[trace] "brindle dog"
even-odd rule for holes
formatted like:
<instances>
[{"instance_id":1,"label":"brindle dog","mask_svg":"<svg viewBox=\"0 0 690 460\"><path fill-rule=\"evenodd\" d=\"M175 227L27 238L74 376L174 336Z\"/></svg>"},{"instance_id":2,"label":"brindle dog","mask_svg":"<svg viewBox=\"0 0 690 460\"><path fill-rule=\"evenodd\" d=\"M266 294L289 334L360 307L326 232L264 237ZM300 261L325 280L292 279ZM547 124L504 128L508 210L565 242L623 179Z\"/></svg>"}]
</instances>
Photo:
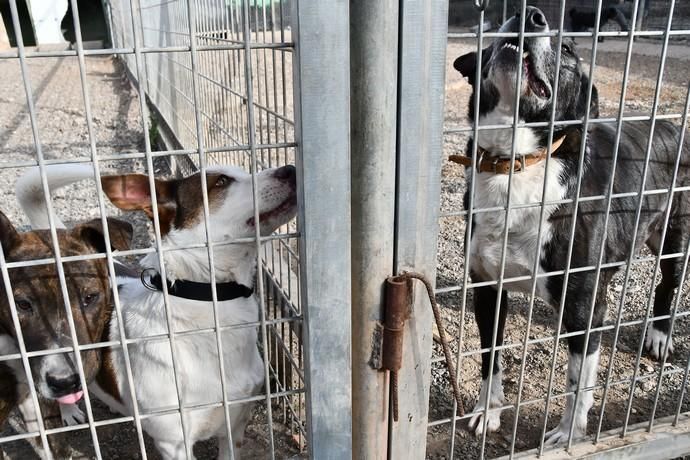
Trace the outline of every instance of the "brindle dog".
<instances>
[{"instance_id":1,"label":"brindle dog","mask_svg":"<svg viewBox=\"0 0 690 460\"><path fill-rule=\"evenodd\" d=\"M10 287L0 279L0 355L17 353L19 349L17 333L9 301L10 293L14 300L25 347L28 352L72 347L70 328L57 270L55 263L9 268ZM63 262L66 285L78 344L97 343L101 340L112 311L112 297L106 259L97 259ZM33 356L29 360L31 372L47 428L61 425L58 403L71 407L81 399L83 392L73 352ZM0 364L0 428L4 423L10 411L18 405L28 430L37 430L36 414L29 393L25 371L20 360L11 360ZM49 230L38 230L21 233L17 231L8 218L0 212L0 240L5 261L14 262L53 258L54 253ZM105 240L100 219L78 225L71 230L57 229L61 257L84 255L105 252ZM114 219L107 219L112 249L128 250L132 235L131 224ZM100 370L102 359L102 348L81 351L85 382L92 382ZM54 458L68 458L71 448L62 442L55 442L49 437Z\"/></svg>"}]
</instances>

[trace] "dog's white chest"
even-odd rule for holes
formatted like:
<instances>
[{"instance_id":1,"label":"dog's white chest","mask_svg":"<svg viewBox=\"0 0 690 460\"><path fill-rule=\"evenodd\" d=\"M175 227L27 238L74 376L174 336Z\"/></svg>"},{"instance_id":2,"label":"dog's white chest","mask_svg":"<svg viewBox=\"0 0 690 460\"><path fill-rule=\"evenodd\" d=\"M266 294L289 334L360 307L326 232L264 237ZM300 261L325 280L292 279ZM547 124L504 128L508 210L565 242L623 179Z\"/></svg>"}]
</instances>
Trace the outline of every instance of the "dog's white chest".
<instances>
[{"instance_id":1,"label":"dog's white chest","mask_svg":"<svg viewBox=\"0 0 690 460\"><path fill-rule=\"evenodd\" d=\"M550 214L556 209L556 205L547 206L540 240L538 234L545 170L545 162L530 167L523 172L514 174L511 190L511 209L508 221L508 240L506 248L504 278L531 276L534 271L535 257L539 246L543 247L551 238L551 227L547 220ZM501 263L506 214L504 210L480 212L474 214L474 231L471 238L470 263L472 270L486 280L498 280L501 273ZM476 181L474 197L474 210L500 207L506 208L508 193L508 175L488 173L476 174ZM549 168L545 202L560 200L565 196L565 188L558 183L562 167L558 159L552 159ZM532 280L528 279L504 284L504 290L531 293ZM541 278L537 284L537 295L549 301L544 282ZM532 204L530 207L513 207Z\"/></svg>"},{"instance_id":2,"label":"dog's white chest","mask_svg":"<svg viewBox=\"0 0 690 460\"><path fill-rule=\"evenodd\" d=\"M195 405L216 403L223 400L221 388L217 338L212 329L214 325L213 308L211 302L199 302L171 297L174 328L178 334L197 329L206 329L210 332L183 335L175 337L175 350L177 381L183 405ZM146 411L164 410L178 405L178 393L170 346L167 340L155 340L130 345L130 358L137 399L140 407ZM226 397L230 399L246 398L255 394L263 383L263 362L257 347L257 328L250 327L225 329L221 334L226 384ZM165 311L160 295L148 292L135 280L120 292L121 302L128 307L123 312L125 328L128 338L137 338L168 333ZM218 312L221 326L239 325L256 321L258 317L258 305L252 296L219 303ZM216 430L208 428L209 424L222 426L222 410L210 421L210 412L199 411L200 423L192 423L187 427L192 437L203 439ZM126 385L126 371L122 354L116 353L113 358L116 371L122 378L118 383L126 404L131 405L129 389ZM174 438L177 419L168 424L146 425L149 432L155 431L155 439ZM115 341L119 337L117 321L111 322L111 335Z\"/></svg>"}]
</instances>

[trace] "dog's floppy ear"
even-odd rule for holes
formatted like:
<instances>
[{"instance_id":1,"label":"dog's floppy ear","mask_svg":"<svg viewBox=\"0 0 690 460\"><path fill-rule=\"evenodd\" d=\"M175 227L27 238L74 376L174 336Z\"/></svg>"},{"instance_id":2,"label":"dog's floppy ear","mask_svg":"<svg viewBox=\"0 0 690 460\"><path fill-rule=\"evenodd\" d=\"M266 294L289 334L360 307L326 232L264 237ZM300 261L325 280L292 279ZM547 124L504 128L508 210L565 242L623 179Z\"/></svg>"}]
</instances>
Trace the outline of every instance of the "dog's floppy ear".
<instances>
[{"instance_id":1,"label":"dog's floppy ear","mask_svg":"<svg viewBox=\"0 0 690 460\"><path fill-rule=\"evenodd\" d=\"M0 241L4 254L7 255L10 249L14 248L20 242L20 238L19 234L9 219L4 213L0 212Z\"/></svg>"},{"instance_id":2,"label":"dog's floppy ear","mask_svg":"<svg viewBox=\"0 0 690 460\"><path fill-rule=\"evenodd\" d=\"M466 77L471 85L474 85L475 81L476 70L477 62L477 52L471 52L457 58L453 63L453 67L458 71L465 77Z\"/></svg>"},{"instance_id":3,"label":"dog's floppy ear","mask_svg":"<svg viewBox=\"0 0 690 460\"><path fill-rule=\"evenodd\" d=\"M99 252L106 252L104 232L101 219L94 219L90 221L77 226L72 230L72 234L77 238L89 244ZM130 223L114 218L107 218L110 243L112 248L118 250L126 250L130 248L133 232L133 228Z\"/></svg>"},{"instance_id":4,"label":"dog's floppy ear","mask_svg":"<svg viewBox=\"0 0 690 460\"><path fill-rule=\"evenodd\" d=\"M115 206L124 210L144 210L151 218L152 214L152 202L148 176L141 174L129 174L123 175L102 176L101 181L104 192ZM172 181L155 180L156 197L158 206L162 207L174 205L174 185Z\"/></svg>"}]
</instances>

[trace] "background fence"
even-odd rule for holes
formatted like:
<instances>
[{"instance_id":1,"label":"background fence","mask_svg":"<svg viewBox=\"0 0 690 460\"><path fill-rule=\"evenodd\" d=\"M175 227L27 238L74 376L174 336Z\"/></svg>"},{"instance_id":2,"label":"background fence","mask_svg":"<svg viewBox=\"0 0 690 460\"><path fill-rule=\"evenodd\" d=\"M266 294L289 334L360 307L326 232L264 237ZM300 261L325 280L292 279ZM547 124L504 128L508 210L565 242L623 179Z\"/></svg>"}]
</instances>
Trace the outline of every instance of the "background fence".
<instances>
[{"instance_id":1,"label":"background fence","mask_svg":"<svg viewBox=\"0 0 690 460\"><path fill-rule=\"evenodd\" d=\"M4 172L37 164L43 166L37 104L44 87L32 92L31 60L56 59L56 67L77 57L83 106L72 113L75 124L82 114L87 123L88 154L46 159L48 164L99 162L124 173L144 169L150 176L167 177L166 170L181 177L214 165L237 165L256 175L261 169L296 163L299 183L299 225L293 222L269 236L255 235L255 244L261 248L256 290L260 302L259 345L266 365L265 388L251 422L257 443L248 443L248 458L283 458L309 452L313 457L345 458L350 448L349 299L350 294L347 229L349 207L346 176L328 178L318 171L347 170L347 74L327 80L321 66L325 59L346 62L347 48L333 52L334 43L341 44L348 28L341 2L324 1L301 8L289 1L104 1L105 16L111 35L110 48L88 50L81 39L78 1L69 2L76 36L73 49L25 47L18 33L15 50L4 53L5 63L20 63L37 154L27 161L3 163ZM139 111L132 134L144 137L138 151L103 153L116 145L102 144L93 110L101 101L88 98L95 78L89 71L105 55L118 57L139 99ZM130 417L104 416L102 407L95 406L96 420L87 395L88 423L71 427L34 430L0 437L1 444L12 447L17 441L39 437L47 448L46 437L65 432L90 432L86 455L102 458L107 451L122 459L150 455L139 427L141 418L152 415L136 412ZM138 434L125 431L119 445L112 447L106 427L135 422ZM176 250L162 246L158 232L154 248L147 235L142 248L127 252L128 256ZM15 0L10 1L13 30L20 30L20 13ZM93 209L114 214L97 189ZM300 24L305 24L300 43L310 44L302 54L295 47ZM320 94L300 94L298 84L320 88ZM27 359L25 349L19 353L1 357L5 360ZM305 244L307 235L317 235L326 229L329 239L313 237ZM330 277L327 286L317 275L305 276L305 271ZM314 253L330 253L335 260L318 259ZM307 123L315 130L301 134L300 123ZM27 451L11 449L7 451L23 459ZM323 162L322 151L333 152L333 159ZM323 94L332 101L332 107L321 104ZM310 316L321 328L309 328ZM207 445L201 456L214 455ZM328 191L331 184L343 184Z\"/></svg>"},{"instance_id":2,"label":"background fence","mask_svg":"<svg viewBox=\"0 0 690 460\"><path fill-rule=\"evenodd\" d=\"M178 154L169 156L173 172L185 176L199 169L201 155L206 155L206 165L231 164L253 170L295 163L295 138L292 77L294 45L285 1L227 2L197 2L145 0L138 2L115 1L107 3L114 48L134 48L134 53L122 56L128 73L142 91L154 112L149 129L151 145L179 149ZM303 451L306 445L305 379L302 324L303 316L300 298L298 228L292 223L278 230L279 236L264 244L262 256L263 290L261 296L266 325L271 392L287 395L270 402L273 406L273 420L285 425L298 450Z\"/></svg>"}]
</instances>

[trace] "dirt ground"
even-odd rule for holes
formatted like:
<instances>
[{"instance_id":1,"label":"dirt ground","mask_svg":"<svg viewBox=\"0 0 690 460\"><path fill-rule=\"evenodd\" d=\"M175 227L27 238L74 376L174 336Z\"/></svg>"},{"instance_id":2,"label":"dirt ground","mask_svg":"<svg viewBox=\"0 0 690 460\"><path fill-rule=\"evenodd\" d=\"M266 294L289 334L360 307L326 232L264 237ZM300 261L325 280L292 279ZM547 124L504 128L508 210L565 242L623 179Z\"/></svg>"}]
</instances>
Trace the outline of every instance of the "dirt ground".
<instances>
[{"instance_id":1,"label":"dirt ground","mask_svg":"<svg viewBox=\"0 0 690 460\"><path fill-rule=\"evenodd\" d=\"M523 347L524 334L528 331L530 339L553 337L557 317L556 312L539 300L535 300L532 320L528 327L528 297L510 294L505 343L516 346L503 352L505 404L514 406L520 382L521 363L525 357L525 370L521 401L530 403L520 408L515 439L515 452L538 448L541 438L554 343L550 340ZM621 429L626 414L631 381L641 337L640 324L621 327L612 363L613 331L604 333L597 385L603 385L610 364L613 371L602 422L602 431ZM638 40L635 45L623 115L651 114L655 87L658 79L661 42ZM599 90L601 117L617 117L625 59L625 47L617 40L608 40L599 46L593 81ZM464 216L442 217L439 247L437 288L462 285L464 253ZM673 373L663 378L655 418L675 414L686 364L690 354L690 342L686 338L690 329L687 317L677 320L674 330L675 351L663 371ZM451 66L455 58L476 48L476 43L452 39L447 48L445 130L469 126L466 116L471 87ZM675 45L665 63L658 114L682 113L688 88L688 47ZM468 296L463 316L461 291L440 295L448 331L456 338L463 333L462 349L465 353L479 350L479 340L472 310L471 291ZM630 424L649 420L657 386L659 364L643 354L631 409ZM633 321L643 317L650 293L653 263L644 262L633 265L627 294L623 303L622 322ZM446 161L443 167L441 214L461 211L465 183L464 168ZM430 422L441 421L452 415L450 391L445 381L447 374L442 363L437 363L432 376ZM474 407L480 388L480 355L476 353L461 360L462 390L465 408L468 412ZM486 437L486 459L509 454L516 412L510 407L503 412L501 430ZM427 456L430 460L450 458L451 427L448 422L429 428ZM454 459L479 459L481 441L467 430L467 420L458 423L455 435ZM558 343L552 395L563 395L567 355L565 341ZM618 274L608 295L609 307L607 324L613 324L618 314L623 278ZM468 137L462 134L446 134L443 155L464 152ZM595 434L601 413L603 389L595 390L595 404L589 415L588 433ZM546 429L552 429L558 422L563 410L565 398L561 396L551 400ZM592 41L579 39L578 51L588 69ZM688 310L687 283L678 312ZM681 409L689 409L686 397ZM442 356L437 348L435 355Z\"/></svg>"}]
</instances>

